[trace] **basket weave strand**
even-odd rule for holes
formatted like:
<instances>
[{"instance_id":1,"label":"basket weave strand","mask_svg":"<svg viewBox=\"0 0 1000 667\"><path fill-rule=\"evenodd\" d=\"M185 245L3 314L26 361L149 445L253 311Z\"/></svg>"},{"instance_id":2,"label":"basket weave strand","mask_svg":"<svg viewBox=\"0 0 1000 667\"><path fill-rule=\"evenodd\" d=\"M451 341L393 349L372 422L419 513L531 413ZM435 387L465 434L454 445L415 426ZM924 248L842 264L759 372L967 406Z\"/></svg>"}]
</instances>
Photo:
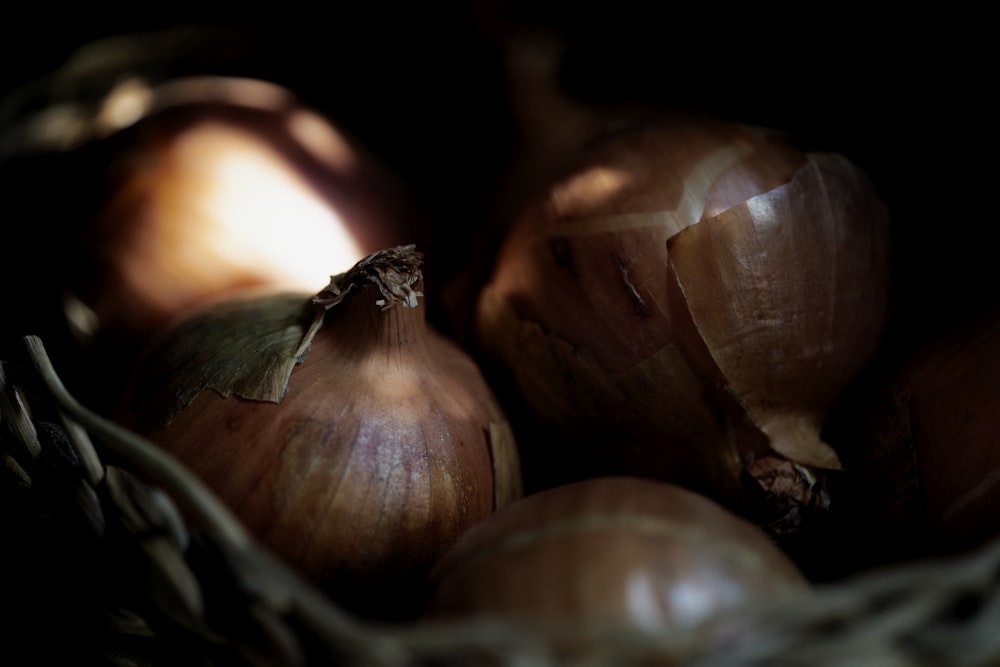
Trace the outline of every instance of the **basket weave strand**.
<instances>
[{"instance_id":1,"label":"basket weave strand","mask_svg":"<svg viewBox=\"0 0 1000 667\"><path fill-rule=\"evenodd\" d=\"M7 631L29 649L26 664L38 664L70 654L77 665L250 665L263 667L323 665L408 666L480 665L553 667L557 665L691 665L695 667L786 665L958 666L983 667L1000 664L1000 540L962 558L911 563L817 588L815 594L781 606L740 611L685 632L564 623L530 624L508 619L482 619L382 627L347 615L253 540L220 502L181 465L146 441L81 406L62 385L38 338L26 338L27 362L0 365L0 439L4 464L0 469L0 528L3 532L4 617L15 619Z\"/></svg>"}]
</instances>

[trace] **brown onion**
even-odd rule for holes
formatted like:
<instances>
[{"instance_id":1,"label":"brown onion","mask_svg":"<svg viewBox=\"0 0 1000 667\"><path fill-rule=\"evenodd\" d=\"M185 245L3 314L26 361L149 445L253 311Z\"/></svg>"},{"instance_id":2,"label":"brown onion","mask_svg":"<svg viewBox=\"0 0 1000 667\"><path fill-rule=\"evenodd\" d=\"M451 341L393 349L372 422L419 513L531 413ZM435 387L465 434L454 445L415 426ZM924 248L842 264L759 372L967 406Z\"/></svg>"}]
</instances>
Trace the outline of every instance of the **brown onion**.
<instances>
[{"instance_id":1,"label":"brown onion","mask_svg":"<svg viewBox=\"0 0 1000 667\"><path fill-rule=\"evenodd\" d=\"M930 549L937 552L965 550L983 545L987 540L1000 536L1000 432L996 425L1000 394L1000 309L994 308L954 325L944 334L922 344L887 371L863 400L862 429L854 455L859 479L863 481L865 501L861 508L884 540L892 539L896 544L887 546L896 553L906 549Z\"/></svg>"},{"instance_id":2,"label":"brown onion","mask_svg":"<svg viewBox=\"0 0 1000 667\"><path fill-rule=\"evenodd\" d=\"M306 294L259 295L228 299L182 319L156 342L135 377L136 429L173 454L200 476L256 535L346 607L363 614L388 618L406 614L416 585L441 553L469 527L522 492L518 455L507 421L474 362L464 351L426 325L419 254L410 246L379 251L333 279L316 297Z\"/></svg>"},{"instance_id":3,"label":"brown onion","mask_svg":"<svg viewBox=\"0 0 1000 667\"><path fill-rule=\"evenodd\" d=\"M376 250L412 241L414 211L403 208L409 198L402 183L357 141L283 87L262 80L210 76L171 79L152 87L128 80L110 93L96 122L106 136L88 147L84 168L100 172L103 203L81 230L79 273L67 281L69 317L83 337L125 340L150 334L181 312L238 288L262 284L288 290L311 290L328 279L330 267L346 268Z\"/></svg>"},{"instance_id":4,"label":"brown onion","mask_svg":"<svg viewBox=\"0 0 1000 667\"><path fill-rule=\"evenodd\" d=\"M487 615L513 616L534 620L607 621L632 623L646 629L693 626L741 606L773 601L809 590L808 582L790 559L755 525L731 513L709 499L678 486L636 477L600 477L557 486L525 497L500 510L468 531L445 555L430 574L424 617Z\"/></svg>"},{"instance_id":5,"label":"brown onion","mask_svg":"<svg viewBox=\"0 0 1000 667\"><path fill-rule=\"evenodd\" d=\"M651 476L686 484L734 507L743 505L746 494L762 494L771 507L765 520L775 532L791 532L801 523L806 508L827 506L822 470L840 468L837 453L819 437L827 411L873 356L881 342L888 311L889 279L888 214L866 174L840 154L804 152L777 132L730 122L678 116L620 130L589 146L572 167L515 217L497 256L493 276L480 295L476 316L478 339L486 356L510 373L530 410L565 437L565 446L593 463L592 472L613 471Z\"/></svg>"}]
</instances>

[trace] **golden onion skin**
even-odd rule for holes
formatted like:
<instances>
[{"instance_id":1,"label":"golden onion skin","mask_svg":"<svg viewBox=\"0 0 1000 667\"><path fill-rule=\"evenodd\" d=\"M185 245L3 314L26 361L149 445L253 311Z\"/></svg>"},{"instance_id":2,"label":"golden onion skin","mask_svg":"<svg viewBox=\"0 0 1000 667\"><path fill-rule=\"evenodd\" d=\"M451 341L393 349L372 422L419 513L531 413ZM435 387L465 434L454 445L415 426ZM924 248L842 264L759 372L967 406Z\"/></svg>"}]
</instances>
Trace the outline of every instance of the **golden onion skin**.
<instances>
[{"instance_id":1,"label":"golden onion skin","mask_svg":"<svg viewBox=\"0 0 1000 667\"><path fill-rule=\"evenodd\" d=\"M797 528L802 506L827 505L819 471L839 468L838 456L819 436L828 409L878 351L889 315L889 214L864 172L840 155L802 152L777 132L704 118L677 118L625 129L598 142L513 220L475 311L477 339L485 358L511 377L529 411L566 438L567 446L592 461L591 469L650 476L685 484L735 507L745 503L749 477L773 506L766 521L778 532Z\"/></svg>"},{"instance_id":2,"label":"golden onion skin","mask_svg":"<svg viewBox=\"0 0 1000 667\"><path fill-rule=\"evenodd\" d=\"M100 403L112 405L138 352L164 327L188 310L253 286L308 292L370 253L401 243L421 242L423 225L417 196L357 138L279 84L252 78L207 75L170 78L154 85L130 80L109 91L106 106L135 112L96 133L92 141L55 159L86 199L67 217L66 264L52 268L57 292L54 304L80 368L71 380ZM95 382L87 373L100 374Z\"/></svg>"},{"instance_id":3,"label":"golden onion skin","mask_svg":"<svg viewBox=\"0 0 1000 667\"><path fill-rule=\"evenodd\" d=\"M89 271L69 287L94 314L96 330L114 335L146 336L188 309L241 288L260 285L289 290L309 290L327 277L331 258L341 252L339 270L375 251L412 238L404 210L403 186L350 136L280 87L257 81L220 79L214 87L264 88L256 95L268 101L251 104L239 98L195 99L159 109L104 140L102 148L105 165L103 205L82 231L80 243ZM176 87L206 85L198 78L171 82Z\"/></svg>"},{"instance_id":4,"label":"golden onion skin","mask_svg":"<svg viewBox=\"0 0 1000 667\"><path fill-rule=\"evenodd\" d=\"M522 492L518 454L504 414L472 358L425 323L423 299L408 307L398 304L385 308L385 297L373 281L354 290L326 312L303 360L293 368L280 401L254 400L206 387L166 425L149 417L168 414L179 382L161 383L164 373L196 372L205 354L221 358L220 366L241 364L241 358L225 355L240 345L249 327L234 326L220 314L232 301L215 304L183 321L201 318L201 330L212 331L219 346L195 352L189 329L179 324L148 353L134 393L144 418L136 427L194 471L236 514L255 535L349 610L373 617L396 618L411 613L416 587L436 558L469 527ZM240 307L260 321L267 310L310 301L310 295L269 297L251 296Z\"/></svg>"}]
</instances>

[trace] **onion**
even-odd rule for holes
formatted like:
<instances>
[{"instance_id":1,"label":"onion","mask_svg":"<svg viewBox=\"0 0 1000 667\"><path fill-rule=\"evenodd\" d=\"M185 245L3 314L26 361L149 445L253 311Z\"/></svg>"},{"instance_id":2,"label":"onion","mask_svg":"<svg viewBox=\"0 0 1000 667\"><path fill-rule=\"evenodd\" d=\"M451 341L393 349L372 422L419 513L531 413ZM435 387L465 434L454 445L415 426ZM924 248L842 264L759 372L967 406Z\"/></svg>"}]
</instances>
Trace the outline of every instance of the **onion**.
<instances>
[{"instance_id":1,"label":"onion","mask_svg":"<svg viewBox=\"0 0 1000 667\"><path fill-rule=\"evenodd\" d=\"M94 313L91 328L145 333L157 328L181 311L235 288L261 284L308 291L328 279L330 266L347 268L371 252L411 240L402 209L403 188L363 148L283 88L258 80L197 77L170 81L153 90L119 89L106 104L110 109L131 107L127 102L143 93L153 96L145 115L105 139L107 197L103 207L83 230L81 248L93 262L75 290L77 299Z\"/></svg>"},{"instance_id":2,"label":"onion","mask_svg":"<svg viewBox=\"0 0 1000 667\"><path fill-rule=\"evenodd\" d=\"M471 357L426 324L419 253L409 246L380 250L336 277L315 298L307 294L254 294L220 301L182 319L153 345L135 375L131 396L135 416L120 419L176 456L213 488L257 536L345 607L362 614L384 618L406 616L418 583L441 553L470 526L521 493L519 458L509 425Z\"/></svg>"},{"instance_id":3,"label":"onion","mask_svg":"<svg viewBox=\"0 0 1000 667\"><path fill-rule=\"evenodd\" d=\"M825 414L879 349L888 315L889 284L889 215L866 174L840 154L805 152L777 132L719 120L678 116L620 130L593 144L513 220L496 258L493 275L480 293L475 316L477 337L485 359L512 378L530 412L563 437L562 449L591 464L581 475L613 471L679 482L738 509L761 497L760 519L775 535L796 532L813 510L824 511L829 503L823 475L841 466L836 452L820 438ZM538 444L561 461L559 439Z\"/></svg>"},{"instance_id":4,"label":"onion","mask_svg":"<svg viewBox=\"0 0 1000 667\"><path fill-rule=\"evenodd\" d=\"M106 413L140 347L181 312L253 285L311 292L328 279L332 268L340 272L376 250L421 240L417 198L371 151L283 87L258 79L200 76L169 79L153 86L128 78L109 93L92 124L90 142L48 159L62 162L61 180L73 181L86 205L63 204L70 226L64 262L52 270L51 281L58 284L66 346L73 368L66 380L99 411Z\"/></svg>"},{"instance_id":5,"label":"onion","mask_svg":"<svg viewBox=\"0 0 1000 667\"><path fill-rule=\"evenodd\" d=\"M748 604L770 602L809 591L807 580L788 557L757 526L733 514L707 498L672 484L634 477L606 476L570 483L528 495L491 515L467 532L436 565L429 578L424 619L475 615L512 616L535 621L553 620L623 622L652 630L666 626L690 627Z\"/></svg>"},{"instance_id":6,"label":"onion","mask_svg":"<svg viewBox=\"0 0 1000 667\"><path fill-rule=\"evenodd\" d=\"M925 342L884 372L862 400L861 434L854 439L859 446L852 452L865 498L862 509L882 540L891 540L890 551L907 555L914 549L952 552L973 549L1000 535L1000 432L995 426L1000 401L1000 309L994 307L954 325L946 333Z\"/></svg>"}]
</instances>

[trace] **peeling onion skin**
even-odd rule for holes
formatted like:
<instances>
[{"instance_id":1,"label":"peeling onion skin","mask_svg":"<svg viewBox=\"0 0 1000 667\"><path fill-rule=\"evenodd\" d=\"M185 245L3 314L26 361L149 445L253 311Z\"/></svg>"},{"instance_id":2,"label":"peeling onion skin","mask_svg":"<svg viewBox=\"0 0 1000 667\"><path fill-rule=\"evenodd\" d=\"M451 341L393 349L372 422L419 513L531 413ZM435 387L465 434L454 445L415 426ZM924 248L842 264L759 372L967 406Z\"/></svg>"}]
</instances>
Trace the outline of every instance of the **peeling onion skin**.
<instances>
[{"instance_id":1,"label":"peeling onion skin","mask_svg":"<svg viewBox=\"0 0 1000 667\"><path fill-rule=\"evenodd\" d=\"M431 572L423 618L466 617L471 615L514 616L535 621L558 619L629 623L647 629L692 627L744 605L771 603L788 596L807 594L811 587L793 562L758 527L708 499L676 485L635 477L609 476L573 482L528 495L488 517L460 538Z\"/></svg>"},{"instance_id":2,"label":"peeling onion skin","mask_svg":"<svg viewBox=\"0 0 1000 667\"><path fill-rule=\"evenodd\" d=\"M596 143L512 222L475 311L477 339L485 359L510 375L530 410L593 460L592 470L644 475L684 484L738 510L762 495L761 520L776 534L795 533L813 510L824 511L830 501L823 486L823 470L840 468L836 452L819 438L826 412L879 350L887 323L890 297L888 212L865 173L840 155L802 152L777 132L705 118L676 118L629 128Z\"/></svg>"},{"instance_id":3,"label":"peeling onion skin","mask_svg":"<svg viewBox=\"0 0 1000 667\"><path fill-rule=\"evenodd\" d=\"M367 617L396 620L413 613L417 586L434 562L467 528L522 493L518 454L502 410L470 356L426 324L422 297L412 306L379 304L386 299L373 281L349 293L327 311L303 361L292 370L284 397L278 402L254 400L205 388L167 425L144 426L156 405L162 415L173 396L154 393L158 359L187 345L183 336L164 335L148 354L133 393L137 404L147 406L137 428L199 475L258 537L346 608ZM214 305L192 317L212 317ZM267 307L267 296L255 298L262 309ZM226 336L218 353L225 355Z\"/></svg>"}]
</instances>

